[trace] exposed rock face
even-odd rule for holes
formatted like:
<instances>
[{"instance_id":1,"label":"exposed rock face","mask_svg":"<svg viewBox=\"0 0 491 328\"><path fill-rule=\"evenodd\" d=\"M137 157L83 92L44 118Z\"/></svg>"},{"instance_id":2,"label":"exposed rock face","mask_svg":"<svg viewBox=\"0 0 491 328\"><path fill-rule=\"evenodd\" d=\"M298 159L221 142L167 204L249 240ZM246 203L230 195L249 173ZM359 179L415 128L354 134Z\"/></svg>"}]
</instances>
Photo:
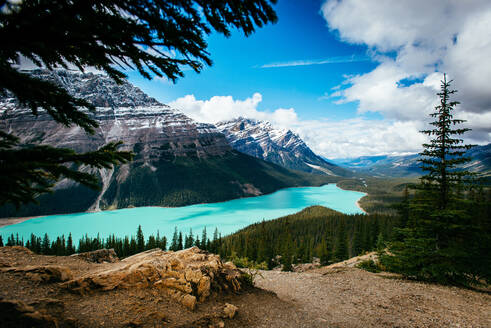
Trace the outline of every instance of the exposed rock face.
<instances>
[{"instance_id":1,"label":"exposed rock face","mask_svg":"<svg viewBox=\"0 0 491 328\"><path fill-rule=\"evenodd\" d=\"M196 247L192 248L176 252L165 252L159 249L154 249L128 257L110 268L90 273L66 282L64 286L71 291L82 294L98 290L106 291L121 288L155 288L159 289L190 309L194 309L197 302L203 302L215 291L219 290L236 292L241 289L241 272L231 263L222 263L219 256L202 251Z\"/></svg>"},{"instance_id":2,"label":"exposed rock face","mask_svg":"<svg viewBox=\"0 0 491 328\"><path fill-rule=\"evenodd\" d=\"M100 125L94 135L88 135L80 127L67 128L55 122L46 112L41 110L36 117L28 110L20 108L14 98L4 97L0 99L0 130L13 131L26 143L35 143L40 142L59 147L69 147L79 151L95 150L109 141L123 141L127 150L132 150L137 154L136 162L149 165L151 161L162 158L173 158L177 156L192 156L203 157L225 153L231 149L223 136L211 125L198 123L178 111L160 103L129 83L117 84L107 76L89 73L85 74L63 70L52 72L44 70L36 70L31 73L40 78L54 81L66 89L73 95L87 100L97 107L96 113L91 115Z\"/></svg>"},{"instance_id":3,"label":"exposed rock face","mask_svg":"<svg viewBox=\"0 0 491 328\"><path fill-rule=\"evenodd\" d=\"M288 168L321 174L333 175L345 175L348 173L343 169L326 161L312 151L299 136L290 130L282 129L276 129L268 122L242 118L238 118L233 120L224 122L220 122L216 124L219 131L225 134L227 139L233 148L239 151L264 160L281 165Z\"/></svg>"},{"instance_id":4,"label":"exposed rock face","mask_svg":"<svg viewBox=\"0 0 491 328\"><path fill-rule=\"evenodd\" d=\"M27 277L34 281L39 282L62 282L67 281L73 279L73 275L70 269L63 266L49 265L43 265L41 266L13 267L2 269L7 272L20 272L25 273Z\"/></svg>"},{"instance_id":5,"label":"exposed rock face","mask_svg":"<svg viewBox=\"0 0 491 328\"><path fill-rule=\"evenodd\" d=\"M105 263L103 262L112 263L120 261L114 249L101 249L95 251L80 253L71 255L71 256L80 258L85 260L89 262L98 263Z\"/></svg>"},{"instance_id":6,"label":"exposed rock face","mask_svg":"<svg viewBox=\"0 0 491 328\"><path fill-rule=\"evenodd\" d=\"M160 103L129 83L117 84L110 78L101 74L83 73L64 70L50 72L46 70L34 70L31 74L42 79L54 81L75 96L87 100L97 107L96 112L88 114L100 124L93 135L88 134L78 126L66 127L54 121L46 111L40 109L38 115L34 116L30 110L21 108L15 98L7 96L0 96L0 130L14 133L23 143L46 144L57 147L69 147L79 152L94 151L110 141L120 141L124 143L122 150L132 150L136 155L131 165L126 165L116 170L101 169L94 172L100 176L103 183L102 192L97 195L88 208L77 208L73 211L88 210L100 210L102 201L105 207L118 207L117 201L104 199L104 195L110 185L124 183L135 170L149 168L153 173L161 166L160 161L171 162L178 158L204 159L223 155L232 150L223 134L219 133L214 126L196 122L178 111ZM67 189L75 186L71 181L64 180L57 184L56 189ZM87 168L81 169L85 171L91 171Z\"/></svg>"}]
</instances>

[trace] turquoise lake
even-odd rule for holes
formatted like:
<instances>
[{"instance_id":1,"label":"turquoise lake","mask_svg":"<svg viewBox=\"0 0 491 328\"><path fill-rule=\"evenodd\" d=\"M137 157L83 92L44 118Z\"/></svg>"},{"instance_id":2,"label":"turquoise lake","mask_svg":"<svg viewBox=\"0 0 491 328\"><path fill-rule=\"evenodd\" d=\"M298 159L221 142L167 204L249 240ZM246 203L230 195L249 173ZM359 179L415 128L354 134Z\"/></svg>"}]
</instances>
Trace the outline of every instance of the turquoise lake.
<instances>
[{"instance_id":1,"label":"turquoise lake","mask_svg":"<svg viewBox=\"0 0 491 328\"><path fill-rule=\"evenodd\" d=\"M363 213L356 205L356 201L365 195L360 192L342 190L333 183L319 187L304 187L283 189L271 194L254 197L237 199L218 203L199 204L175 208L153 207L144 207L89 213L80 213L48 216L31 219L21 223L0 228L0 233L5 241L11 233L18 234L26 241L32 232L39 237L47 233L51 239L63 235L67 236L71 232L74 240L78 245L78 239L87 234L94 237L99 233L102 238L112 234L118 236L135 235L138 225L141 225L145 236L159 232L161 236L171 237L176 227L186 235L192 228L194 235L200 233L205 226L210 237L216 227L222 235L229 234L256 222L278 218L286 215L295 213L311 205L321 205L348 214Z\"/></svg>"}]
</instances>

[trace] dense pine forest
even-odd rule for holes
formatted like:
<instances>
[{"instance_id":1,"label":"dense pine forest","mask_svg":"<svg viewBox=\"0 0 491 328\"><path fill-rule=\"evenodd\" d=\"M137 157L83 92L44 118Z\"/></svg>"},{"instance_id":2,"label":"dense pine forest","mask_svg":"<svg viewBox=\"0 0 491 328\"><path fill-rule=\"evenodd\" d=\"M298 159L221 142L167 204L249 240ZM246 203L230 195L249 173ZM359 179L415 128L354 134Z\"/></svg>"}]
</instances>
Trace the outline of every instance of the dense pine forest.
<instances>
[{"instance_id":1,"label":"dense pine forest","mask_svg":"<svg viewBox=\"0 0 491 328\"><path fill-rule=\"evenodd\" d=\"M391 238L394 227L398 225L399 217L379 214L367 215L362 214L348 215L320 206L314 206L305 209L298 213L274 220L254 224L231 235L224 238L221 242L219 251L222 256L227 257L233 256L244 257L257 262L266 262L270 269L277 264L274 261L277 256L281 255L281 262L286 270L293 263L304 263L311 262L314 257L318 257L322 264L326 264L341 261L368 251L375 249L378 243L382 243Z\"/></svg>"}]
</instances>

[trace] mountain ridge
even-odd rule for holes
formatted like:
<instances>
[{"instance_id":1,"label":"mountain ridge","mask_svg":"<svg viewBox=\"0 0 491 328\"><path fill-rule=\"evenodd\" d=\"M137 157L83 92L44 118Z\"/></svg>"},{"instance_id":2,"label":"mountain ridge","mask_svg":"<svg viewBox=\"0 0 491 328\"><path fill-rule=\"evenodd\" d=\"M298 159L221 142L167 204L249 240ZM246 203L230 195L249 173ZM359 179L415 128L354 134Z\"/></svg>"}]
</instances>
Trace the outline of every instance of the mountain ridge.
<instances>
[{"instance_id":1,"label":"mountain ridge","mask_svg":"<svg viewBox=\"0 0 491 328\"><path fill-rule=\"evenodd\" d=\"M311 173L323 174L333 176L344 176L349 175L349 172L315 154L298 135L287 129L277 129L269 122L241 117L231 120L219 122L215 124L218 130L223 133L232 147L237 150L244 153L291 169L300 170Z\"/></svg>"},{"instance_id":2,"label":"mountain ridge","mask_svg":"<svg viewBox=\"0 0 491 328\"><path fill-rule=\"evenodd\" d=\"M420 176L423 172L418 161L420 154L410 154L408 155L395 156L389 155L365 156L351 158L330 160L335 163L359 173L382 177L413 177ZM471 161L462 166L461 168L477 174L480 176L487 177L491 176L491 143L486 145L479 145L472 148L466 152L466 156L470 157Z\"/></svg>"}]
</instances>

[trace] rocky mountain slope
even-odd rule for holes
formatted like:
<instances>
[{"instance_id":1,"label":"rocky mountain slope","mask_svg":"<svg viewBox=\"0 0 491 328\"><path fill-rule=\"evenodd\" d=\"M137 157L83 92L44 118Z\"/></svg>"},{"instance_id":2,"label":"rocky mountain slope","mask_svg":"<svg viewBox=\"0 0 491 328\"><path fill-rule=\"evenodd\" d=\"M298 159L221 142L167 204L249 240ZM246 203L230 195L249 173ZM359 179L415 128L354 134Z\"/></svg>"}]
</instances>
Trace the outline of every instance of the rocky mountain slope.
<instances>
[{"instance_id":1,"label":"rocky mountain slope","mask_svg":"<svg viewBox=\"0 0 491 328\"><path fill-rule=\"evenodd\" d=\"M348 159L340 159L333 161L339 165L354 170L355 172L367 174L375 176L386 177L411 177L418 176L422 174L418 160L419 154L412 154L403 156L391 156L387 155L375 156L366 156ZM466 156L470 157L471 161L463 166L466 170L477 173L482 176L487 177L491 176L491 144L486 145L477 146L467 151Z\"/></svg>"},{"instance_id":2,"label":"rocky mountain slope","mask_svg":"<svg viewBox=\"0 0 491 328\"><path fill-rule=\"evenodd\" d=\"M349 175L349 172L331 163L316 155L305 143L301 138L290 130L284 129L276 129L268 122L249 119L241 117L230 121L220 122L216 124L217 129L224 134L233 148L241 152L291 169L300 170L307 172L336 176L344 176Z\"/></svg>"},{"instance_id":3,"label":"rocky mountain slope","mask_svg":"<svg viewBox=\"0 0 491 328\"><path fill-rule=\"evenodd\" d=\"M40 197L41 206L29 205L16 212L10 207L0 208L0 216L32 215L127 207L131 206L160 205L175 206L201 202L211 202L271 192L283 187L325 183L321 181L314 182L310 176L292 172L235 151L230 146L224 136L212 125L195 122L177 110L160 103L129 83L118 85L106 76L89 73L85 74L63 70L52 72L37 70L31 72L40 78L53 80L76 96L89 100L97 107L96 113L91 115L100 125L94 135L89 135L77 126L65 127L53 121L47 113L41 110L38 116L34 116L28 110L20 108L14 99L7 96L0 99L0 130L14 132L25 143L41 143L59 147L70 147L80 152L94 150L110 141L123 141L125 149L132 150L135 154L134 162L110 170L102 169L96 172L101 178L103 191L97 192L67 181L60 182L54 195Z\"/></svg>"}]
</instances>

